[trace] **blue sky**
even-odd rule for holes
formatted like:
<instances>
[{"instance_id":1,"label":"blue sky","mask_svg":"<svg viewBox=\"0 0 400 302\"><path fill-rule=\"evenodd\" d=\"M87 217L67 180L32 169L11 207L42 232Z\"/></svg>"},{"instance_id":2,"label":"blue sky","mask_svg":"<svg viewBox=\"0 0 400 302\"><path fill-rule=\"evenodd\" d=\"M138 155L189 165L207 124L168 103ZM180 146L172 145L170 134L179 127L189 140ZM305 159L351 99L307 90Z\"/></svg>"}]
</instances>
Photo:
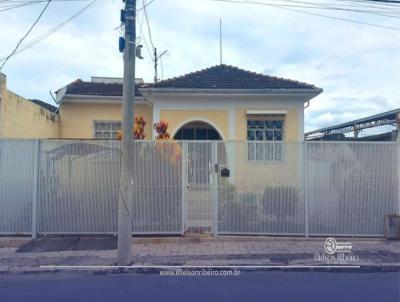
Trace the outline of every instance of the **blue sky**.
<instances>
[{"instance_id":1,"label":"blue sky","mask_svg":"<svg viewBox=\"0 0 400 302\"><path fill-rule=\"evenodd\" d=\"M400 32L323 18L267 6L223 3L206 0L157 0L148 7L152 37L155 45L160 51L168 50L169 55L163 58L163 77L168 78L211 66L219 63L219 18L223 19L223 63L254 71L311 83L323 88L324 92L312 101L305 115L306 131L393 109L400 107ZM50 90L54 91L78 78L89 80L91 76L111 76L120 77L122 73L122 55L118 52L119 22L119 11L124 4L118 0L101 0L62 29L35 46L13 57L2 70L7 76L8 88L27 98L37 98L51 103ZM0 58L7 56L39 13L44 3L0 13ZM69 17L89 2L71 1L67 3L56 2L51 3L48 10L25 42L28 43ZM400 19L344 12L316 11L320 13L388 26L400 27ZM149 55L144 47L143 53L146 58L137 62L137 76L149 81L153 79L153 64ZM144 25L142 34L149 44L147 29ZM138 14L138 24L142 18L142 13Z\"/></svg>"}]
</instances>

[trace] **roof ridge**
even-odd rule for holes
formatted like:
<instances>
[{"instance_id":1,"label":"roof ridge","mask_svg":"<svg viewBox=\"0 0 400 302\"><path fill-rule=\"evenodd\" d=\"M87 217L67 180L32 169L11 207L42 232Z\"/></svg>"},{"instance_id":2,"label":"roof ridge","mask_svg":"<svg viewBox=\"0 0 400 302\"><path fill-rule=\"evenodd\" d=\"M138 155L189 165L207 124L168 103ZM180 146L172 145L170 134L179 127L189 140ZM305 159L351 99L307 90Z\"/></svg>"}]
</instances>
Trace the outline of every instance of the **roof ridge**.
<instances>
[{"instance_id":1,"label":"roof ridge","mask_svg":"<svg viewBox=\"0 0 400 302\"><path fill-rule=\"evenodd\" d=\"M274 75L265 74L260 72L252 71L241 68L237 66L232 65L220 64L226 66L231 67L235 69L253 74L259 76L276 79L282 80L289 81L301 84L303 84L311 86L316 87L315 85L300 81L287 78L281 77Z\"/></svg>"},{"instance_id":2,"label":"roof ridge","mask_svg":"<svg viewBox=\"0 0 400 302\"><path fill-rule=\"evenodd\" d=\"M155 84L168 82L170 81L179 79L202 72L207 71L219 66L223 65L225 64L221 64L219 65L215 65L205 68L194 71L184 74L180 76L177 76L164 80L158 82L153 84L153 85ZM151 83L150 84L151 86Z\"/></svg>"},{"instance_id":3,"label":"roof ridge","mask_svg":"<svg viewBox=\"0 0 400 302\"><path fill-rule=\"evenodd\" d=\"M144 87L155 88L190 88L194 89L209 88L215 88L219 89L223 88L230 89L271 89L275 88L280 89L316 89L316 86L308 83L262 73L248 70L236 66L225 64L218 64L220 65L215 65L178 76L155 83L148 84Z\"/></svg>"}]
</instances>

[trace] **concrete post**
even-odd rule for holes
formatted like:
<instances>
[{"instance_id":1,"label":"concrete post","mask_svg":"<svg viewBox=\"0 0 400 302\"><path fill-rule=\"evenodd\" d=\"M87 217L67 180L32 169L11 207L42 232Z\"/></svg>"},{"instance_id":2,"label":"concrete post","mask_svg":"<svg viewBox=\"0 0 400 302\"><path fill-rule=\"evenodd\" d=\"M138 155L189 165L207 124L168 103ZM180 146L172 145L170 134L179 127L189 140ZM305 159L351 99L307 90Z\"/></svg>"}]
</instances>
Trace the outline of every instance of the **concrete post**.
<instances>
[{"instance_id":1,"label":"concrete post","mask_svg":"<svg viewBox=\"0 0 400 302\"><path fill-rule=\"evenodd\" d=\"M305 237L308 238L309 236L309 217L308 206L307 185L308 187L307 180L307 175L306 171L307 167L307 160L306 162L307 156L307 144L308 144L305 140L302 145L302 161L303 163L302 168L303 188L304 208L304 213L305 233Z\"/></svg>"},{"instance_id":2,"label":"concrete post","mask_svg":"<svg viewBox=\"0 0 400 302\"><path fill-rule=\"evenodd\" d=\"M186 229L187 213L187 207L188 207L187 203L187 199L188 181L187 183L188 178L187 174L188 168L188 145L187 141L182 141L182 171L181 173L182 181L182 228L181 235L184 236Z\"/></svg>"},{"instance_id":3,"label":"concrete post","mask_svg":"<svg viewBox=\"0 0 400 302\"><path fill-rule=\"evenodd\" d=\"M397 210L397 214L400 215L400 133L398 133L396 148L397 154L397 160L396 167L397 165L398 189L398 197Z\"/></svg>"},{"instance_id":4,"label":"concrete post","mask_svg":"<svg viewBox=\"0 0 400 302\"><path fill-rule=\"evenodd\" d=\"M118 265L130 265L132 258L132 216L132 205L134 178L133 169L134 162L133 157L134 150L133 123L135 99L135 66L136 44L136 0L125 0L125 38L124 61L123 98L123 111L122 130L121 153L121 168L120 185L118 209Z\"/></svg>"},{"instance_id":5,"label":"concrete post","mask_svg":"<svg viewBox=\"0 0 400 302\"><path fill-rule=\"evenodd\" d=\"M39 141L38 139L34 141L34 155L33 180L32 203L32 239L33 239L37 238L38 230L38 203L40 179L40 139Z\"/></svg>"},{"instance_id":6,"label":"concrete post","mask_svg":"<svg viewBox=\"0 0 400 302\"><path fill-rule=\"evenodd\" d=\"M213 220L212 225L213 226L212 231L213 236L216 237L218 236L218 178L219 174L218 161L218 142L213 140L212 145L212 155L213 171L212 176L213 174L212 181L212 222Z\"/></svg>"}]
</instances>

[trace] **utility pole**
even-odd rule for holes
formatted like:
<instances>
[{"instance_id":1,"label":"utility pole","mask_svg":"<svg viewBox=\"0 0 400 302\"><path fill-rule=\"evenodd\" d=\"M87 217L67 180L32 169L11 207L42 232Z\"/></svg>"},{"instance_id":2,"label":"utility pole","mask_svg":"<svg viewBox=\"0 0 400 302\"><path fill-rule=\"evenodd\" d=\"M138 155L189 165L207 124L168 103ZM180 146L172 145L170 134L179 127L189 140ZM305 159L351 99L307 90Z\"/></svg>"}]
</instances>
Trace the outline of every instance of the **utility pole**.
<instances>
[{"instance_id":1,"label":"utility pole","mask_svg":"<svg viewBox=\"0 0 400 302\"><path fill-rule=\"evenodd\" d=\"M134 176L133 169L133 155L134 149L133 124L135 96L135 66L136 44L136 0L125 0L125 9L124 13L125 29L125 41L123 58L124 62L123 95L123 114L122 127L121 158L120 185L119 193L118 214L118 265L130 265L132 258L132 214L133 180Z\"/></svg>"},{"instance_id":2,"label":"utility pole","mask_svg":"<svg viewBox=\"0 0 400 302\"><path fill-rule=\"evenodd\" d=\"M154 48L154 83L157 83L158 79L158 63L159 59L166 54L167 54L167 50L163 52L159 55L157 55L157 48Z\"/></svg>"}]
</instances>

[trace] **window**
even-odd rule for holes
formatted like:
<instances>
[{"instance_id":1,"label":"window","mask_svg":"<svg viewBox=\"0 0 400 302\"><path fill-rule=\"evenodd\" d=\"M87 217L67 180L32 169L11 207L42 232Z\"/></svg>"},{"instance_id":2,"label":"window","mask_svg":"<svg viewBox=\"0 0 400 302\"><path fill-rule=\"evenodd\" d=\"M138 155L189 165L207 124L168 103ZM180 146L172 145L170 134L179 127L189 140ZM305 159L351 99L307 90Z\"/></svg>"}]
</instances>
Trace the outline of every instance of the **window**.
<instances>
[{"instance_id":1,"label":"window","mask_svg":"<svg viewBox=\"0 0 400 302\"><path fill-rule=\"evenodd\" d=\"M117 139L117 135L118 131L122 128L122 123L117 121L109 122L101 122L95 121L94 128L94 133L95 139Z\"/></svg>"},{"instance_id":2,"label":"window","mask_svg":"<svg viewBox=\"0 0 400 302\"><path fill-rule=\"evenodd\" d=\"M267 161L281 161L283 154L283 144L279 143L284 137L284 118L279 118L258 117L256 118L249 118L247 122L247 137L249 142L248 145L248 160Z\"/></svg>"},{"instance_id":3,"label":"window","mask_svg":"<svg viewBox=\"0 0 400 302\"><path fill-rule=\"evenodd\" d=\"M220 138L219 134L218 133L215 129L209 128L210 129L204 128L181 128L175 135L174 139L179 140L219 140Z\"/></svg>"}]
</instances>

